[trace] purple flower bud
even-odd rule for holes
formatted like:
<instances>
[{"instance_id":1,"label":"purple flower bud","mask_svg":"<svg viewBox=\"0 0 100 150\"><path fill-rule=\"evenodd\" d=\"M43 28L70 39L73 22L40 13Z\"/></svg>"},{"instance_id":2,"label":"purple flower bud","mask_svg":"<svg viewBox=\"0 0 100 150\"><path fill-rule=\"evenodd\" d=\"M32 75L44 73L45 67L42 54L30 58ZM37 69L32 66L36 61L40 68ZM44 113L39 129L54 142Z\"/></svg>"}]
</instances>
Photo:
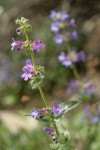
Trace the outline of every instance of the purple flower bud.
<instances>
[{"instance_id":1,"label":"purple flower bud","mask_svg":"<svg viewBox=\"0 0 100 150\"><path fill-rule=\"evenodd\" d=\"M42 129L48 133L48 134L53 135L51 134L55 135L55 130L47 127L45 127Z\"/></svg>"}]
</instances>

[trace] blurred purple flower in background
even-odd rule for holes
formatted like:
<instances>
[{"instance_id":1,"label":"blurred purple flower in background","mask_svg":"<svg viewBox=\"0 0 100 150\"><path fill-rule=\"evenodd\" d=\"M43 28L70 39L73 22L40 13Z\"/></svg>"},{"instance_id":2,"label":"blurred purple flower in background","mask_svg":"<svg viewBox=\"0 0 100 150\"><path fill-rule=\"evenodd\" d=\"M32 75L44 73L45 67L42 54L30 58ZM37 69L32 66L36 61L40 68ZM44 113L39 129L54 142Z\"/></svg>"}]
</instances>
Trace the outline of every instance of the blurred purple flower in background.
<instances>
[{"instance_id":1,"label":"blurred purple flower in background","mask_svg":"<svg viewBox=\"0 0 100 150\"><path fill-rule=\"evenodd\" d=\"M77 80L73 80L73 82L72 80L68 86L67 91L66 89L67 94L71 94L75 88L76 86L77 88Z\"/></svg>"},{"instance_id":2,"label":"blurred purple flower in background","mask_svg":"<svg viewBox=\"0 0 100 150\"><path fill-rule=\"evenodd\" d=\"M60 45L64 42L68 40L67 34L66 33L62 34L64 33L57 33L54 38L55 43Z\"/></svg>"},{"instance_id":3,"label":"blurred purple flower in background","mask_svg":"<svg viewBox=\"0 0 100 150\"><path fill-rule=\"evenodd\" d=\"M80 90L81 91L85 94L90 95L92 95L94 92L95 85L88 80L88 78L83 78L81 82L77 80L75 80L71 81L68 85L68 87L66 91L67 94L71 94L72 92Z\"/></svg>"},{"instance_id":4,"label":"blurred purple flower in background","mask_svg":"<svg viewBox=\"0 0 100 150\"><path fill-rule=\"evenodd\" d=\"M86 60L86 55L84 51L80 51L78 54L78 60L85 62Z\"/></svg>"},{"instance_id":5,"label":"blurred purple flower in background","mask_svg":"<svg viewBox=\"0 0 100 150\"><path fill-rule=\"evenodd\" d=\"M72 65L72 63L69 58L69 57L66 56L64 52L60 52L62 53L58 56L58 60L65 66L68 67Z\"/></svg>"},{"instance_id":6,"label":"blurred purple flower in background","mask_svg":"<svg viewBox=\"0 0 100 150\"><path fill-rule=\"evenodd\" d=\"M77 30L76 32L75 25L76 27L75 19L71 18L67 12L65 11L57 12L53 10L52 12L51 10L50 18L51 18L53 22L51 24L51 31L55 33L56 33L54 38L54 42L57 44L62 44L64 42L68 41L72 39L77 39L78 37Z\"/></svg>"},{"instance_id":7,"label":"blurred purple flower in background","mask_svg":"<svg viewBox=\"0 0 100 150\"><path fill-rule=\"evenodd\" d=\"M62 20L62 21L68 18L69 18L69 13L68 15L66 11L61 11L57 12L54 10L53 9L50 13L50 18L54 21L58 20Z\"/></svg>"},{"instance_id":8,"label":"blurred purple flower in background","mask_svg":"<svg viewBox=\"0 0 100 150\"><path fill-rule=\"evenodd\" d=\"M78 37L77 31L73 30L74 31L69 31L68 34L70 39L77 39Z\"/></svg>"},{"instance_id":9,"label":"blurred purple flower in background","mask_svg":"<svg viewBox=\"0 0 100 150\"><path fill-rule=\"evenodd\" d=\"M85 53L83 51L78 53L74 50L72 50L72 51L67 54L67 56L64 52L60 52L62 53L58 56L58 59L64 66L68 67L72 65L72 63L75 63L80 61L84 61L85 59ZM81 57L78 56L81 54ZM82 56L83 54L83 58Z\"/></svg>"},{"instance_id":10,"label":"blurred purple flower in background","mask_svg":"<svg viewBox=\"0 0 100 150\"><path fill-rule=\"evenodd\" d=\"M91 105L87 104L86 104L83 109L84 114L81 119L84 120L88 121L88 123L96 123L100 121L100 110L99 109L100 105L96 106L95 109L92 110L92 109Z\"/></svg>"}]
</instances>

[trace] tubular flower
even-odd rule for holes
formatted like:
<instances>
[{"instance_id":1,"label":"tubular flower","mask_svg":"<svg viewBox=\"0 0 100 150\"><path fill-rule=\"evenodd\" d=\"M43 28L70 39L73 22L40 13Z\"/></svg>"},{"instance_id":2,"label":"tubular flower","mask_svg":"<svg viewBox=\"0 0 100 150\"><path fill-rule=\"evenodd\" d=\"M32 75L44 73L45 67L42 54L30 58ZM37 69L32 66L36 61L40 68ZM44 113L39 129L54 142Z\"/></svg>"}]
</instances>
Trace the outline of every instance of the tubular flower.
<instances>
[{"instance_id":1,"label":"tubular flower","mask_svg":"<svg viewBox=\"0 0 100 150\"><path fill-rule=\"evenodd\" d=\"M35 120L36 118L37 120L38 114L41 119L45 116L45 115L47 111L46 109L38 109L34 108L34 111L30 114L33 118L34 117Z\"/></svg>"},{"instance_id":2,"label":"tubular flower","mask_svg":"<svg viewBox=\"0 0 100 150\"><path fill-rule=\"evenodd\" d=\"M85 53L82 51L78 53L74 50L72 50L72 51L67 54L67 56L64 52L60 52L62 53L58 56L58 60L65 66L68 67L72 65L72 63L75 63L81 61L85 61Z\"/></svg>"},{"instance_id":3,"label":"tubular flower","mask_svg":"<svg viewBox=\"0 0 100 150\"><path fill-rule=\"evenodd\" d=\"M55 134L55 130L47 127L44 127L43 130L47 132L47 133L51 135L51 134Z\"/></svg>"},{"instance_id":4,"label":"tubular flower","mask_svg":"<svg viewBox=\"0 0 100 150\"><path fill-rule=\"evenodd\" d=\"M94 92L95 85L88 80L87 78L83 78L82 81L82 82L77 81L79 80L74 80L69 83L68 87L66 92L68 93L66 94L70 94L76 90L82 90L83 93L88 95L92 95Z\"/></svg>"},{"instance_id":5,"label":"tubular flower","mask_svg":"<svg viewBox=\"0 0 100 150\"><path fill-rule=\"evenodd\" d=\"M54 10L52 10L50 14L50 18L54 21L59 20L64 20L69 18L69 16L66 12L66 11L57 12Z\"/></svg>"},{"instance_id":6,"label":"tubular flower","mask_svg":"<svg viewBox=\"0 0 100 150\"><path fill-rule=\"evenodd\" d=\"M84 116L83 114L82 119L83 120L85 120L89 122L90 123L96 123L100 121L100 105L98 106L96 106L96 107L93 112L89 104L86 104L83 109Z\"/></svg>"},{"instance_id":7,"label":"tubular flower","mask_svg":"<svg viewBox=\"0 0 100 150\"><path fill-rule=\"evenodd\" d=\"M53 106L52 105L52 109L51 113L56 113L54 114L58 115L65 109L61 107L58 102L55 102Z\"/></svg>"},{"instance_id":8,"label":"tubular flower","mask_svg":"<svg viewBox=\"0 0 100 150\"><path fill-rule=\"evenodd\" d=\"M36 39L31 45L32 47L32 51L35 51L40 52L40 49L45 47L45 44L41 42L41 40L40 39Z\"/></svg>"},{"instance_id":9,"label":"tubular flower","mask_svg":"<svg viewBox=\"0 0 100 150\"><path fill-rule=\"evenodd\" d=\"M12 39L13 41L11 45L12 48L10 49L13 50L16 46L16 50L22 50L23 49L23 45L26 43L22 41L15 41L13 37Z\"/></svg>"},{"instance_id":10,"label":"tubular flower","mask_svg":"<svg viewBox=\"0 0 100 150\"><path fill-rule=\"evenodd\" d=\"M52 138L52 142L53 141L56 143L60 140L57 138L56 131L53 129L46 127L44 127L43 130L47 132Z\"/></svg>"},{"instance_id":11,"label":"tubular flower","mask_svg":"<svg viewBox=\"0 0 100 150\"><path fill-rule=\"evenodd\" d=\"M22 71L25 72L21 75L22 79L23 77L26 82L29 78L31 78L34 73L35 73L34 68L34 66L32 64L30 59L29 58L26 62L26 64L23 68Z\"/></svg>"}]
</instances>

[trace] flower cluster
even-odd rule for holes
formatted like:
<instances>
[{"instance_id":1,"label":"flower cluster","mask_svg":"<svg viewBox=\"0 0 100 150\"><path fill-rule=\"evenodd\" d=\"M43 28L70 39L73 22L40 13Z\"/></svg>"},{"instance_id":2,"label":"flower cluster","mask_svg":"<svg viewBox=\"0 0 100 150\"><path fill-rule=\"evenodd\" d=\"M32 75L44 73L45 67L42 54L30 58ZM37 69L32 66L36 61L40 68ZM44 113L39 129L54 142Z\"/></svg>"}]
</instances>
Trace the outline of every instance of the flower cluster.
<instances>
[{"instance_id":1,"label":"flower cluster","mask_svg":"<svg viewBox=\"0 0 100 150\"><path fill-rule=\"evenodd\" d=\"M41 83L43 79L45 74L44 67L45 66L33 66L30 59L26 60L26 63L22 70L23 72L23 74L21 76L22 79L23 77L26 82L29 78L30 79L30 83L32 87L32 88L36 88L38 84L40 84Z\"/></svg>"},{"instance_id":2,"label":"flower cluster","mask_svg":"<svg viewBox=\"0 0 100 150\"><path fill-rule=\"evenodd\" d=\"M57 12L53 10L54 11L51 11L50 17L52 20L53 21L51 25L51 31L55 33L55 35L54 39L55 43L60 44L61 44L66 41L68 41L72 39L76 39L78 38L77 31L75 29L76 24L74 19L70 17L68 13L65 11Z\"/></svg>"},{"instance_id":3,"label":"flower cluster","mask_svg":"<svg viewBox=\"0 0 100 150\"><path fill-rule=\"evenodd\" d=\"M83 51L79 52L79 53L74 50L73 50L66 55L65 52L60 52L62 53L58 56L58 60L65 66L68 67L72 66L72 63L79 62L79 61L83 61L83 63L86 59L85 54Z\"/></svg>"},{"instance_id":4,"label":"flower cluster","mask_svg":"<svg viewBox=\"0 0 100 150\"><path fill-rule=\"evenodd\" d=\"M29 21L30 20L23 17L20 18L22 19L18 19L15 21L17 25L18 23L19 26L16 30L16 32L18 35L25 34L25 32L29 32L33 30L32 29L31 25Z\"/></svg>"},{"instance_id":5,"label":"flower cluster","mask_svg":"<svg viewBox=\"0 0 100 150\"><path fill-rule=\"evenodd\" d=\"M30 43L30 47L32 52L36 52L34 51L40 52L41 48L44 48L45 46L45 44L40 41L42 40L39 39L35 39L37 40L33 40L35 41ZM26 42L20 41L15 41L13 37L13 41L11 45L13 51L14 47L16 50L21 50L25 48L28 48L27 40Z\"/></svg>"},{"instance_id":6,"label":"flower cluster","mask_svg":"<svg viewBox=\"0 0 100 150\"><path fill-rule=\"evenodd\" d=\"M73 92L78 90L79 92L79 90L83 92L82 93L89 95L92 95L94 92L95 85L88 80L88 78L83 78L82 82L77 80L74 80L69 83L67 90L66 89L67 94L71 94Z\"/></svg>"},{"instance_id":7,"label":"flower cluster","mask_svg":"<svg viewBox=\"0 0 100 150\"><path fill-rule=\"evenodd\" d=\"M26 59L26 64L23 68L22 71L25 72L21 75L22 79L23 77L26 82L29 78L31 78L34 73L35 75L35 70L33 65L32 64L30 59L28 59L27 61Z\"/></svg>"},{"instance_id":8,"label":"flower cluster","mask_svg":"<svg viewBox=\"0 0 100 150\"><path fill-rule=\"evenodd\" d=\"M82 118L82 120L86 120L90 123L96 123L100 121L100 105L96 106L96 108L95 109L91 109L90 105L88 104L86 105L85 105L83 109L84 115Z\"/></svg>"},{"instance_id":9,"label":"flower cluster","mask_svg":"<svg viewBox=\"0 0 100 150\"><path fill-rule=\"evenodd\" d=\"M53 106L51 108L47 108L39 109L33 108L33 112L30 113L30 117L31 116L35 119L43 119L47 118L48 115L50 118L51 115L55 117L56 116L60 115L64 110L64 108L60 106L61 105L57 102L55 102Z\"/></svg>"}]
</instances>

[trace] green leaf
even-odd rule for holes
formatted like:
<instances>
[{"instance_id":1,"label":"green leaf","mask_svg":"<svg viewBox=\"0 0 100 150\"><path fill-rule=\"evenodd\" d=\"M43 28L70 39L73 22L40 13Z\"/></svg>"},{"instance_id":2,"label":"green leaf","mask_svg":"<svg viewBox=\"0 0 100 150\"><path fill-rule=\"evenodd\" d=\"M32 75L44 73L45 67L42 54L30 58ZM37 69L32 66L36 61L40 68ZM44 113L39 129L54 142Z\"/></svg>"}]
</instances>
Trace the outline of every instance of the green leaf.
<instances>
[{"instance_id":1,"label":"green leaf","mask_svg":"<svg viewBox=\"0 0 100 150\"><path fill-rule=\"evenodd\" d=\"M78 106L82 99L82 96L79 94L77 94L77 95L71 98L72 99L61 104L61 107L65 108L64 109L64 113L68 112L68 111L73 109L74 108Z\"/></svg>"}]
</instances>

